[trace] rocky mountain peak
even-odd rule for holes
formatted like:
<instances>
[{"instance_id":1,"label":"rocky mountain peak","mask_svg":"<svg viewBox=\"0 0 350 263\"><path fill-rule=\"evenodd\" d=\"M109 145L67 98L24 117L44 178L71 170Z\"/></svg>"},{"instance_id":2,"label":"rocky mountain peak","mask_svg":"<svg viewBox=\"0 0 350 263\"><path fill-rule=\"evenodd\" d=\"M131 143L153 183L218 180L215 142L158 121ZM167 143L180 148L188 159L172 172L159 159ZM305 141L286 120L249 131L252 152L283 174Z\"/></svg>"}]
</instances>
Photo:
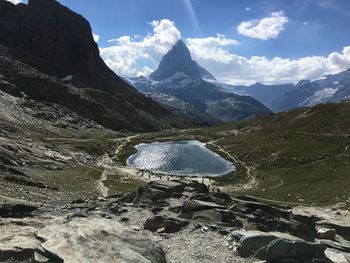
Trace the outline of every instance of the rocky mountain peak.
<instances>
[{"instance_id":1,"label":"rocky mountain peak","mask_svg":"<svg viewBox=\"0 0 350 263\"><path fill-rule=\"evenodd\" d=\"M183 40L179 40L171 49L162 59L157 70L150 75L150 78L154 80L163 80L171 77L177 73L183 73L189 77L200 78L215 79L209 72L200 66L192 59L190 51Z\"/></svg>"}]
</instances>

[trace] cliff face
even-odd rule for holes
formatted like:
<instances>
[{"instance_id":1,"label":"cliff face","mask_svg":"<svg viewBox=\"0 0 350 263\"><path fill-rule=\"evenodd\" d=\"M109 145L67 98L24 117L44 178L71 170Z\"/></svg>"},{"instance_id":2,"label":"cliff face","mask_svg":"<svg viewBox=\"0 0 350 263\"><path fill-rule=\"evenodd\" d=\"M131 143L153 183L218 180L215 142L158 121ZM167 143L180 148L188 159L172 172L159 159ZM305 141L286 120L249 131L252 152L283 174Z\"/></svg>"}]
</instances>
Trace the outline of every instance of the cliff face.
<instances>
[{"instance_id":1,"label":"cliff face","mask_svg":"<svg viewBox=\"0 0 350 263\"><path fill-rule=\"evenodd\" d=\"M45 85L31 89L26 87L25 93L33 98L61 104L100 123L109 128L118 129L128 129L137 131L148 130L154 130L164 127L174 126L173 122L174 118L169 112L150 99L145 97L125 82L107 67L99 55L99 49L93 38L91 28L87 20L62 5L54 0L29 0L28 5L22 4L14 5L6 0L0 0L0 44L6 47L13 58L26 64L52 77L63 79L69 76L69 84L81 90L79 96L83 98L85 93L92 97L99 106L106 109L101 111L110 112L102 117L95 112L89 112L89 103L80 104L78 99L71 100L75 103L67 103L67 97L72 95L62 89L58 97L56 92L47 92ZM15 83L22 91L26 83ZM33 86L28 79L28 86ZM42 89L42 94L37 93Z\"/></svg>"}]
</instances>

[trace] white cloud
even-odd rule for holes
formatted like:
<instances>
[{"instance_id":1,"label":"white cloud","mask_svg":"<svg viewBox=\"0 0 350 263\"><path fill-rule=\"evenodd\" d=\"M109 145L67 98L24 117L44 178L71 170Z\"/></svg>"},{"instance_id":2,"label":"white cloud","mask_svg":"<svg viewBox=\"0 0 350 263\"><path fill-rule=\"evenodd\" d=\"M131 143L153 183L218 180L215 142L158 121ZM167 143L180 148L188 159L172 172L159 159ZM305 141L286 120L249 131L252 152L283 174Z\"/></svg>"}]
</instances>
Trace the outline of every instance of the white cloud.
<instances>
[{"instance_id":1,"label":"white cloud","mask_svg":"<svg viewBox=\"0 0 350 263\"><path fill-rule=\"evenodd\" d=\"M233 84L251 84L258 82L269 84L297 82L302 79L315 79L327 74L337 73L350 67L350 46L345 47L341 52L333 52L326 56L311 56L295 59L277 57L270 59L263 56L254 56L249 58L232 53L229 48L238 44L236 40L228 38L223 35L215 35L217 36L202 38L187 38L186 42L192 54L193 59L215 76L220 81ZM137 37L125 36L112 40L113 46L100 49L102 57L110 68L122 76L129 77L143 75L147 75L156 69L163 55L181 38L181 34L172 21L166 19L159 21L154 21L149 24L153 27L153 32L144 37Z\"/></svg>"},{"instance_id":2,"label":"white cloud","mask_svg":"<svg viewBox=\"0 0 350 263\"><path fill-rule=\"evenodd\" d=\"M6 0L8 1L14 3L12 4L17 4L23 2L20 0Z\"/></svg>"},{"instance_id":3,"label":"white cloud","mask_svg":"<svg viewBox=\"0 0 350 263\"><path fill-rule=\"evenodd\" d=\"M256 82L260 82L268 84L287 83L294 83L303 79L315 79L327 74L333 74L344 70L350 67L350 46L344 48L342 53L335 52L325 56L310 56L297 59L293 59L276 57L271 59L261 56L255 56L248 58L231 53L221 48L212 49L208 47L197 48L199 46L189 46L194 59L202 66L214 75L219 80L227 83L248 85Z\"/></svg>"},{"instance_id":4,"label":"white cloud","mask_svg":"<svg viewBox=\"0 0 350 263\"><path fill-rule=\"evenodd\" d=\"M140 60L145 60L154 64L158 64L163 55L181 38L181 33L176 27L174 22L167 19L164 19L159 21L153 21L149 23L153 29L153 33L143 38L137 37L124 36L114 39L109 40L110 43L115 43L115 45L110 47L100 49L101 56L105 61L108 66L118 74L130 77L142 75L147 75L152 71L148 66L138 67Z\"/></svg>"},{"instance_id":5,"label":"white cloud","mask_svg":"<svg viewBox=\"0 0 350 263\"><path fill-rule=\"evenodd\" d=\"M251 8L250 7L246 7L245 9L247 12L251 11Z\"/></svg>"},{"instance_id":6,"label":"white cloud","mask_svg":"<svg viewBox=\"0 0 350 263\"><path fill-rule=\"evenodd\" d=\"M271 38L276 38L284 29L284 24L288 23L288 18L284 15L283 11L282 11L272 13L269 17L266 17L260 20L255 20L245 21L240 23L237 28L238 33L251 38L255 38L263 40L267 40Z\"/></svg>"},{"instance_id":7,"label":"white cloud","mask_svg":"<svg viewBox=\"0 0 350 263\"><path fill-rule=\"evenodd\" d=\"M187 38L186 41L188 45L195 46L205 46L213 47L224 46L237 45L240 43L239 42L233 39L226 38L225 35L219 34L218 33L216 37L196 38Z\"/></svg>"},{"instance_id":8,"label":"white cloud","mask_svg":"<svg viewBox=\"0 0 350 263\"><path fill-rule=\"evenodd\" d=\"M93 33L93 38L96 43L98 43L100 38L101 37L97 34Z\"/></svg>"},{"instance_id":9,"label":"white cloud","mask_svg":"<svg viewBox=\"0 0 350 263\"><path fill-rule=\"evenodd\" d=\"M334 71L337 71L349 68L350 66L350 46L346 46L348 47L344 47L342 53L334 52L329 55L328 59L330 64L334 67Z\"/></svg>"}]
</instances>

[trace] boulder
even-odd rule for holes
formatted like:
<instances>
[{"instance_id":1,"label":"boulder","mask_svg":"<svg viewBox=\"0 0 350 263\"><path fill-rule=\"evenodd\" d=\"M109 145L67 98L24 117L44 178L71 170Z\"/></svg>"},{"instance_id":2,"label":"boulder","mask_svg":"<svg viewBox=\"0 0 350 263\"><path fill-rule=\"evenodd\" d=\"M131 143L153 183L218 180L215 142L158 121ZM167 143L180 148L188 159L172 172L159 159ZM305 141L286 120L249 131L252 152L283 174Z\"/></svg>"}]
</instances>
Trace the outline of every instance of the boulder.
<instances>
[{"instance_id":1,"label":"boulder","mask_svg":"<svg viewBox=\"0 0 350 263\"><path fill-rule=\"evenodd\" d=\"M325 245L311 243L287 234L275 232L266 233L259 231L251 231L237 230L232 233L232 237L236 245L239 255L243 257L249 257L253 256L259 259L275 262L289 262L285 260L298 260L302 262L312 262L313 259L320 259L324 258Z\"/></svg>"},{"instance_id":2,"label":"boulder","mask_svg":"<svg viewBox=\"0 0 350 263\"><path fill-rule=\"evenodd\" d=\"M326 257L334 263L345 263L350 262L350 254L338 251L331 249L326 249L325 252Z\"/></svg>"},{"instance_id":3,"label":"boulder","mask_svg":"<svg viewBox=\"0 0 350 263\"><path fill-rule=\"evenodd\" d=\"M186 191L191 192L201 193L208 194L209 192L209 190L207 186L203 184L193 180L187 179L184 179L180 180L175 180L173 181L178 182L182 184L186 187Z\"/></svg>"},{"instance_id":4,"label":"boulder","mask_svg":"<svg viewBox=\"0 0 350 263\"><path fill-rule=\"evenodd\" d=\"M7 262L11 259L21 261L29 258L33 258L34 252L41 242L36 238L35 234L38 229L35 227L30 225L25 221L20 221L11 219L1 219L0 224L0 262Z\"/></svg>"},{"instance_id":5,"label":"boulder","mask_svg":"<svg viewBox=\"0 0 350 263\"><path fill-rule=\"evenodd\" d=\"M343 240L341 241L343 242L339 242L326 239L321 239L320 238L319 243L326 245L329 248L335 249L339 251L350 253L350 242Z\"/></svg>"},{"instance_id":6,"label":"boulder","mask_svg":"<svg viewBox=\"0 0 350 263\"><path fill-rule=\"evenodd\" d=\"M205 210L203 211L193 212L192 220L208 222L209 223L214 223L218 224L222 222L223 218L222 214L218 211L214 210Z\"/></svg>"},{"instance_id":7,"label":"boulder","mask_svg":"<svg viewBox=\"0 0 350 263\"><path fill-rule=\"evenodd\" d=\"M337 220L328 219L326 220L321 220L316 223L318 227L323 228L334 229L336 232L336 234L349 241L350 241L350 225L346 222L337 221Z\"/></svg>"},{"instance_id":8,"label":"boulder","mask_svg":"<svg viewBox=\"0 0 350 263\"><path fill-rule=\"evenodd\" d=\"M243 219L250 228L257 229L264 232L274 231L279 232L288 233L292 235L309 241L313 241L316 235L315 225L316 217L293 214L291 210L287 207L283 206L272 205L236 199L229 209L238 217Z\"/></svg>"},{"instance_id":9,"label":"boulder","mask_svg":"<svg viewBox=\"0 0 350 263\"><path fill-rule=\"evenodd\" d=\"M311 243L300 240L296 241L294 240L280 239L276 239L271 242L267 245L259 250L255 253L255 257L264 260L277 262L290 260L294 260L298 262L310 262L314 259L324 259L324 254L325 246L318 244Z\"/></svg>"},{"instance_id":10,"label":"boulder","mask_svg":"<svg viewBox=\"0 0 350 263\"><path fill-rule=\"evenodd\" d=\"M212 209L224 209L225 207L212 202L208 202L199 200L189 200L185 202L184 203L181 209L181 212L185 213L192 212L207 210Z\"/></svg>"},{"instance_id":11,"label":"boulder","mask_svg":"<svg viewBox=\"0 0 350 263\"><path fill-rule=\"evenodd\" d=\"M180 219L162 216L156 216L154 217L146 220L144 224L144 229L149 230L153 232L157 232L158 230L162 229L162 232L169 233L174 233L179 231L184 227L188 225L188 221Z\"/></svg>"},{"instance_id":12,"label":"boulder","mask_svg":"<svg viewBox=\"0 0 350 263\"><path fill-rule=\"evenodd\" d=\"M237 250L240 256L245 257L250 257L254 255L260 249L264 247L274 240L278 239L277 238L277 237L268 233L266 233L259 231L253 231L237 230L232 233L232 239L237 246Z\"/></svg>"},{"instance_id":13,"label":"boulder","mask_svg":"<svg viewBox=\"0 0 350 263\"><path fill-rule=\"evenodd\" d=\"M134 203L153 203L156 201L163 200L167 198L170 198L174 193L180 194L184 192L185 186L185 185L178 182L172 181L165 181L157 180L159 181L154 181L147 185L139 188L137 195L134 200Z\"/></svg>"},{"instance_id":14,"label":"boulder","mask_svg":"<svg viewBox=\"0 0 350 263\"><path fill-rule=\"evenodd\" d=\"M336 230L334 229L324 228L320 228L319 230L318 228L317 234L317 238L322 239L324 239L335 240L336 236Z\"/></svg>"},{"instance_id":15,"label":"boulder","mask_svg":"<svg viewBox=\"0 0 350 263\"><path fill-rule=\"evenodd\" d=\"M56 262L85 262L83 263L107 262L154 263L165 263L166 261L164 253L162 249L151 242L148 238L133 230L113 220L101 218L76 218L68 222L59 222L51 224L38 231L37 236L44 241L39 247L43 257Z\"/></svg>"}]
</instances>

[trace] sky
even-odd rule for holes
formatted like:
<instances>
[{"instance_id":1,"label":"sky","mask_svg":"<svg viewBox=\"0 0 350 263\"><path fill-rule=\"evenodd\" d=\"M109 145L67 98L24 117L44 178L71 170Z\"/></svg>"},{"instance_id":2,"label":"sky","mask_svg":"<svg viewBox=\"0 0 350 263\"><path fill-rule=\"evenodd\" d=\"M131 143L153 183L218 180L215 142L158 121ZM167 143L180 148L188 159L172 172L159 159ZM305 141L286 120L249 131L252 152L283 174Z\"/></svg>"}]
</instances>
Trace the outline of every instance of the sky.
<instances>
[{"instance_id":1,"label":"sky","mask_svg":"<svg viewBox=\"0 0 350 263\"><path fill-rule=\"evenodd\" d=\"M110 68L123 77L133 77L149 74L156 69L163 55L181 38L186 42L192 54L192 58L214 75L218 80L225 83L249 85L257 82L271 84L296 82L303 79L316 79L324 75L337 73L350 67L350 0L344 0L148 0L59 0L59 2L85 17L90 22L95 39L99 46L101 56ZM11 0L11 2L20 2L20 0Z\"/></svg>"}]
</instances>

